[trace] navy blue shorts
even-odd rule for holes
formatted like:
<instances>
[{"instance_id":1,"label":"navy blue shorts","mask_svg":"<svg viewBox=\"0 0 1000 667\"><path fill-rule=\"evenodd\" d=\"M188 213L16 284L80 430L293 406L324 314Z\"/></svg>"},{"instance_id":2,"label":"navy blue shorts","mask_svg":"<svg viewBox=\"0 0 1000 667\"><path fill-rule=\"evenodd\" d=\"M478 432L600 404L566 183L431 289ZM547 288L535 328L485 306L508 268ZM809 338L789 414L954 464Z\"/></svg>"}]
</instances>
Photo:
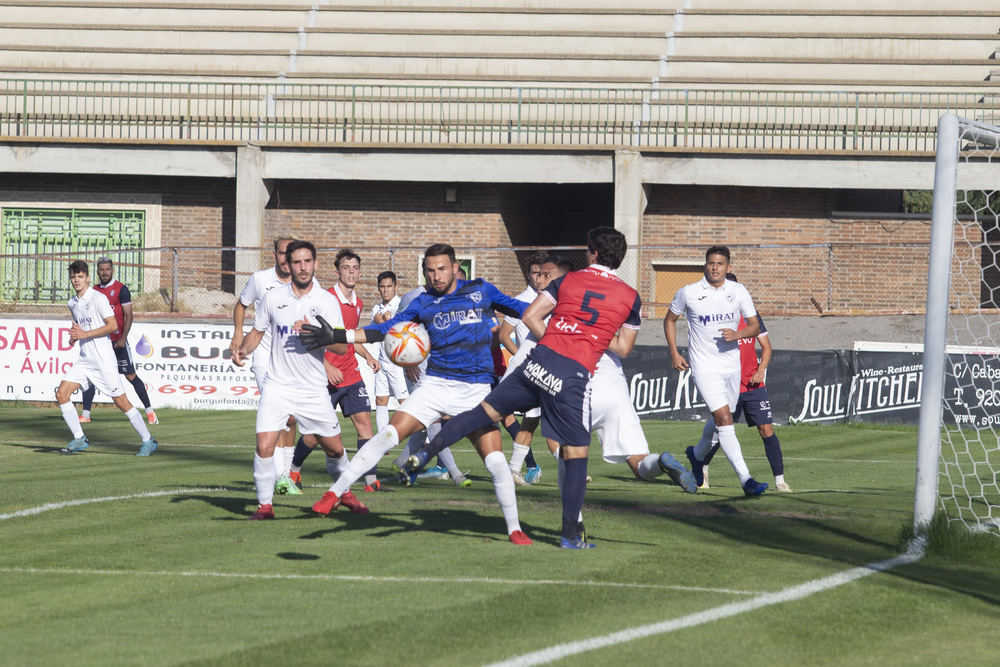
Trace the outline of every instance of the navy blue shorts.
<instances>
[{"instance_id":1,"label":"navy blue shorts","mask_svg":"<svg viewBox=\"0 0 1000 667\"><path fill-rule=\"evenodd\" d=\"M120 375L135 375L136 373L132 359L130 349L127 343L124 347L113 347L117 361L118 371Z\"/></svg>"},{"instance_id":2,"label":"navy blue shorts","mask_svg":"<svg viewBox=\"0 0 1000 667\"><path fill-rule=\"evenodd\" d=\"M329 392L332 404L336 407L339 406L343 414L347 416L363 412L371 412L371 402L364 381L360 381L353 384L339 387L328 387Z\"/></svg>"},{"instance_id":3,"label":"navy blue shorts","mask_svg":"<svg viewBox=\"0 0 1000 667\"><path fill-rule=\"evenodd\" d=\"M590 429L590 396L589 389L590 373L582 364L559 354L545 346L536 345L522 364L505 378L484 400L498 412L505 415L537 407L541 407L541 428L543 436L565 446L589 446L591 438Z\"/></svg>"},{"instance_id":4,"label":"navy blue shorts","mask_svg":"<svg viewBox=\"0 0 1000 667\"><path fill-rule=\"evenodd\" d=\"M756 426L768 424L772 424L772 412L766 387L759 387L755 389L740 393L736 408L733 414L734 423L738 422L742 412L748 426Z\"/></svg>"}]
</instances>

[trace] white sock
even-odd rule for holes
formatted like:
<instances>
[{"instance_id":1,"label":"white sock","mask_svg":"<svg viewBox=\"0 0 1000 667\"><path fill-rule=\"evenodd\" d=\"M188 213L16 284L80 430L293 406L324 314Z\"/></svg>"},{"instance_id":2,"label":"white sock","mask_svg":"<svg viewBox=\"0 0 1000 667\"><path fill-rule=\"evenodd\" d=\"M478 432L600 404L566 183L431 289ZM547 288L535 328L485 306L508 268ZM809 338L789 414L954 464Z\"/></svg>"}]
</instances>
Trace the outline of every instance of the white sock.
<instances>
[{"instance_id":1,"label":"white sock","mask_svg":"<svg viewBox=\"0 0 1000 667\"><path fill-rule=\"evenodd\" d=\"M284 455L284 463L282 472L282 476L288 477L290 475L292 462L294 455L295 449L294 445L290 447L280 448Z\"/></svg>"},{"instance_id":2,"label":"white sock","mask_svg":"<svg viewBox=\"0 0 1000 667\"><path fill-rule=\"evenodd\" d=\"M284 448L276 446L272 458L271 458L275 473L276 479L282 477L284 474Z\"/></svg>"},{"instance_id":3,"label":"white sock","mask_svg":"<svg viewBox=\"0 0 1000 667\"><path fill-rule=\"evenodd\" d=\"M518 517L514 482L505 457L501 451L495 451L487 455L483 460L487 470L491 473L496 495L506 522L508 535L521 529Z\"/></svg>"},{"instance_id":4,"label":"white sock","mask_svg":"<svg viewBox=\"0 0 1000 667\"><path fill-rule=\"evenodd\" d=\"M349 459L346 450L340 458L334 458L327 455L326 458L326 469L333 482L336 482L341 476L349 464Z\"/></svg>"},{"instance_id":5,"label":"white sock","mask_svg":"<svg viewBox=\"0 0 1000 667\"><path fill-rule=\"evenodd\" d=\"M703 429L702 435L694 450L695 457L702 462L713 447L713 443L717 440L715 420L710 417Z\"/></svg>"},{"instance_id":6,"label":"white sock","mask_svg":"<svg viewBox=\"0 0 1000 667\"><path fill-rule=\"evenodd\" d=\"M448 472L453 479L459 480L464 477L463 473L458 467L454 457L449 448L445 448L438 454L438 458L441 463L443 463Z\"/></svg>"},{"instance_id":7,"label":"white sock","mask_svg":"<svg viewBox=\"0 0 1000 667\"><path fill-rule=\"evenodd\" d=\"M81 416L85 418L89 418L91 414L91 411L86 409L81 411Z\"/></svg>"},{"instance_id":8,"label":"white sock","mask_svg":"<svg viewBox=\"0 0 1000 667\"><path fill-rule=\"evenodd\" d=\"M664 474L659 465L659 456L654 454L650 454L643 459L639 464L638 469L639 476L646 481L652 481Z\"/></svg>"},{"instance_id":9,"label":"white sock","mask_svg":"<svg viewBox=\"0 0 1000 667\"><path fill-rule=\"evenodd\" d=\"M735 425L731 425L718 427L719 441L722 450L726 456L740 480L741 485L745 483L750 477L749 471L742 454L741 447L735 432Z\"/></svg>"},{"instance_id":10,"label":"white sock","mask_svg":"<svg viewBox=\"0 0 1000 667\"><path fill-rule=\"evenodd\" d=\"M150 407L145 407L145 411L147 415L154 413L154 410L151 405ZM86 411L88 415L89 415L89 411Z\"/></svg>"},{"instance_id":11,"label":"white sock","mask_svg":"<svg viewBox=\"0 0 1000 667\"><path fill-rule=\"evenodd\" d=\"M151 435L146 425L146 421L136 408L132 407L133 408L124 414L126 416L134 429L140 436L143 442L147 441L151 439Z\"/></svg>"},{"instance_id":12,"label":"white sock","mask_svg":"<svg viewBox=\"0 0 1000 667\"><path fill-rule=\"evenodd\" d=\"M529 446L521 444L515 442L513 445L513 451L510 460L509 466L512 472L519 473L526 457L530 450Z\"/></svg>"},{"instance_id":13,"label":"white sock","mask_svg":"<svg viewBox=\"0 0 1000 667\"><path fill-rule=\"evenodd\" d=\"M405 447L399 456L394 460L393 464L398 468L402 468L409 456L419 450L427 440L427 432L422 430L415 433L410 436Z\"/></svg>"},{"instance_id":14,"label":"white sock","mask_svg":"<svg viewBox=\"0 0 1000 667\"><path fill-rule=\"evenodd\" d=\"M428 426L426 430L426 437L427 441L432 440L435 436L439 434L443 426L442 421L437 421Z\"/></svg>"},{"instance_id":15,"label":"white sock","mask_svg":"<svg viewBox=\"0 0 1000 667\"><path fill-rule=\"evenodd\" d=\"M389 410L388 406L376 405L376 427L377 431L381 431L389 423Z\"/></svg>"},{"instance_id":16,"label":"white sock","mask_svg":"<svg viewBox=\"0 0 1000 667\"><path fill-rule=\"evenodd\" d=\"M72 401L64 404L60 404L60 409L65 422L69 427L75 439L84 437L84 433L74 406Z\"/></svg>"},{"instance_id":17,"label":"white sock","mask_svg":"<svg viewBox=\"0 0 1000 667\"><path fill-rule=\"evenodd\" d=\"M274 487L276 479L274 465L272 459L274 457L262 458L255 452L253 465L254 471L253 476L255 484L258 503L260 505L272 504Z\"/></svg>"},{"instance_id":18,"label":"white sock","mask_svg":"<svg viewBox=\"0 0 1000 667\"><path fill-rule=\"evenodd\" d=\"M377 464L384 454L399 444L398 434L393 426L389 425L373 437L359 450L339 477L330 488L337 496L341 496L349 490L351 485L363 476L373 467Z\"/></svg>"},{"instance_id":19,"label":"white sock","mask_svg":"<svg viewBox=\"0 0 1000 667\"><path fill-rule=\"evenodd\" d=\"M775 475L775 484L776 486L784 482L784 478L783 474L779 475Z\"/></svg>"}]
</instances>

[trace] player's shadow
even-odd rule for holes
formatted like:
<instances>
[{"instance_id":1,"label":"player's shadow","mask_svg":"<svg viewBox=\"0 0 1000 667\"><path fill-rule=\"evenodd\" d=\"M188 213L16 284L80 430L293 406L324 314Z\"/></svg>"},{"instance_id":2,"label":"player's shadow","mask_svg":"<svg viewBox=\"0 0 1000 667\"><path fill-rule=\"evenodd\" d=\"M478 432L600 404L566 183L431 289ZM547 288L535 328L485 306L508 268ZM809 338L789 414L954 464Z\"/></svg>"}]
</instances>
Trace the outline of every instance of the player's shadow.
<instances>
[{"instance_id":1,"label":"player's shadow","mask_svg":"<svg viewBox=\"0 0 1000 667\"><path fill-rule=\"evenodd\" d=\"M171 498L171 503L179 504L191 501L198 501L224 511L232 515L227 517L218 517L213 520L245 520L257 506L256 500L247 496L247 490L238 488L227 488L218 494L206 494L202 493L180 494ZM237 481L233 486L242 485Z\"/></svg>"},{"instance_id":2,"label":"player's shadow","mask_svg":"<svg viewBox=\"0 0 1000 667\"><path fill-rule=\"evenodd\" d=\"M18 447L30 450L36 453L47 454L58 454L65 445L60 446L55 444L55 446L30 443L11 442L4 445L10 447Z\"/></svg>"},{"instance_id":3,"label":"player's shadow","mask_svg":"<svg viewBox=\"0 0 1000 667\"><path fill-rule=\"evenodd\" d=\"M343 510L337 511L328 516L317 515L303 508L303 513L324 521L337 523L329 527L320 528L300 536L300 539L309 540L321 539L329 535L349 531L360 530L369 531L372 538L382 538L404 533L412 533L416 531L448 535L477 537L484 539L507 540L506 524L501 517L484 517L475 511L450 509L418 510L398 514L381 512L377 514L353 515Z\"/></svg>"}]
</instances>

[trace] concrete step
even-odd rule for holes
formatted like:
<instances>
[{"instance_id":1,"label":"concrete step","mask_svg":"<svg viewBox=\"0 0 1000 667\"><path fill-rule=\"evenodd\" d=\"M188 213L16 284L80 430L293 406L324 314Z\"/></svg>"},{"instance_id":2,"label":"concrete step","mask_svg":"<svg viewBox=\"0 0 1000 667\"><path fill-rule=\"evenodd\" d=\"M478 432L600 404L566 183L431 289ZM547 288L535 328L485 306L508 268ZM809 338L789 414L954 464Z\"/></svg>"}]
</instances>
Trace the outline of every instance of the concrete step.
<instances>
[{"instance_id":1,"label":"concrete step","mask_svg":"<svg viewBox=\"0 0 1000 667\"><path fill-rule=\"evenodd\" d=\"M817 10L811 11L807 8L797 11L786 10L750 11L733 10L712 12L689 8L676 21L681 24L677 31L710 32L738 32L765 35L788 33L808 33L820 30L831 33L859 33L888 35L905 34L949 34L959 40L966 34L996 33L1000 26L1000 8L988 15L943 15L920 13L890 13L874 11L846 10L839 12Z\"/></svg>"},{"instance_id":2,"label":"concrete step","mask_svg":"<svg viewBox=\"0 0 1000 667\"><path fill-rule=\"evenodd\" d=\"M969 13L996 13L998 9L995 0L969 0L958 3L946 3L939 0L909 0L903 4L894 0L698 0L687 4L697 4L697 10L762 10L766 11L783 10L828 10L839 11L850 10L873 11L938 12L944 14Z\"/></svg>"},{"instance_id":3,"label":"concrete step","mask_svg":"<svg viewBox=\"0 0 1000 667\"><path fill-rule=\"evenodd\" d=\"M674 36L668 45L668 54L692 57L711 57L718 54L722 58L817 58L841 61L847 59L908 59L915 60L954 59L980 59L992 57L1000 40L1000 36L993 34L964 35L960 40L942 36L931 38L900 38L875 35L862 36L836 35L823 33L764 36L749 33L707 34L683 32Z\"/></svg>"},{"instance_id":4,"label":"concrete step","mask_svg":"<svg viewBox=\"0 0 1000 667\"><path fill-rule=\"evenodd\" d=\"M666 60L660 72L661 83L682 81L703 78L740 81L788 79L798 79L828 82L843 81L889 81L914 83L946 80L963 81L967 85L987 79L993 61L986 59L967 61L872 61L848 60L837 62L822 59L793 61L785 58L779 61L723 59L704 60L679 56Z\"/></svg>"}]
</instances>

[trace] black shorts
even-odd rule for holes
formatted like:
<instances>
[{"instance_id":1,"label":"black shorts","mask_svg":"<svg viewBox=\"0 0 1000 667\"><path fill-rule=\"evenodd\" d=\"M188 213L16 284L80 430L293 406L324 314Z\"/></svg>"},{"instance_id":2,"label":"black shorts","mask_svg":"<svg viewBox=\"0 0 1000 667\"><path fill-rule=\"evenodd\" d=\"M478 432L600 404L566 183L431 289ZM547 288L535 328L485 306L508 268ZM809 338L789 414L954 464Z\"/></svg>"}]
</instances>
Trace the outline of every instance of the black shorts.
<instances>
[{"instance_id":1,"label":"black shorts","mask_svg":"<svg viewBox=\"0 0 1000 667\"><path fill-rule=\"evenodd\" d=\"M531 351L523 363L503 380L484 400L500 414L510 414L537 407L541 407L541 428L543 436L566 446L589 446L591 438L590 429L590 373L582 364L559 354L545 346L537 345Z\"/></svg>"},{"instance_id":2,"label":"black shorts","mask_svg":"<svg viewBox=\"0 0 1000 667\"><path fill-rule=\"evenodd\" d=\"M136 371L132 360L131 349L127 343L122 347L114 346L114 350L117 361L118 372L122 375L135 375Z\"/></svg>"},{"instance_id":3,"label":"black shorts","mask_svg":"<svg viewBox=\"0 0 1000 667\"><path fill-rule=\"evenodd\" d=\"M733 415L734 423L738 422L742 412L748 426L756 426L772 424L772 412L766 387L759 387L755 389L740 393Z\"/></svg>"},{"instance_id":4,"label":"black shorts","mask_svg":"<svg viewBox=\"0 0 1000 667\"><path fill-rule=\"evenodd\" d=\"M339 387L329 387L328 389L332 403L335 407L339 406L342 412L346 417L357 413L372 412L370 398L364 381L360 381L353 384Z\"/></svg>"}]
</instances>

